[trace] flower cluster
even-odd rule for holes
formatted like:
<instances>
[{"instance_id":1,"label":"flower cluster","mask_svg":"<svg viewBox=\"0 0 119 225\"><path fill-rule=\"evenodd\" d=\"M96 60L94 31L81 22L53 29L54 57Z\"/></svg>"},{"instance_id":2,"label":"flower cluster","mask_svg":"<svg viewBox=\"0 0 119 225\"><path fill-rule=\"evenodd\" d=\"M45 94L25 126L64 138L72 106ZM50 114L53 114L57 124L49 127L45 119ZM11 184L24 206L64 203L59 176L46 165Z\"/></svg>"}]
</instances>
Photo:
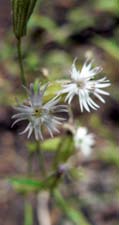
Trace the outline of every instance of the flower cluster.
<instances>
[{"instance_id":1,"label":"flower cluster","mask_svg":"<svg viewBox=\"0 0 119 225\"><path fill-rule=\"evenodd\" d=\"M63 85L62 90L52 99L46 103L43 102L43 97L46 90L48 86L47 84L42 87L39 83L36 89L34 84L30 84L30 88L28 89L26 88L29 97L24 104L19 105L15 108L18 112L17 114L13 115L12 119L15 119L13 126L18 122L25 120L27 120L28 124L24 131L20 134L28 133L28 139L34 131L36 141L37 139L43 139L42 130L45 126L49 132L52 137L54 132L59 132L58 127L63 121L64 119L55 114L62 112L68 111L66 105L60 105L59 103L60 99L59 95L66 94L65 100L70 104L76 94L78 96L80 108L83 113L84 109L89 112L91 108L95 110L99 108L99 106L94 100L91 96L94 96L104 103L105 101L101 95L108 95L110 94L102 89L110 86L110 82L105 77L100 79L94 80L95 76L101 72L103 68L99 67L92 68L92 61L86 60L80 72L75 65L76 60L74 60L71 70L71 77L69 81ZM74 139L76 144L76 148L80 146L81 150L85 148L85 154L89 154L90 148L94 141L92 135L88 135L85 128L78 129Z\"/></svg>"}]
</instances>

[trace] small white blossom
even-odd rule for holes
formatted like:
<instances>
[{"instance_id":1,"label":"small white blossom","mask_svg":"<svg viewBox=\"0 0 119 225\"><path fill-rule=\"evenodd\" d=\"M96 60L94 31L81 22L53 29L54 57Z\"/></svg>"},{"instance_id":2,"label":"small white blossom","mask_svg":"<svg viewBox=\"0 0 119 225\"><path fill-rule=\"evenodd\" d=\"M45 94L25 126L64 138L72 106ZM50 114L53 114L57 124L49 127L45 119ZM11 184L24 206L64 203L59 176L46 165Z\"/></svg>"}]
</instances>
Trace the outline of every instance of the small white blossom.
<instances>
[{"instance_id":1,"label":"small white blossom","mask_svg":"<svg viewBox=\"0 0 119 225\"><path fill-rule=\"evenodd\" d=\"M110 84L109 80L106 79L106 77L96 80L94 80L94 77L99 73L102 71L102 67L98 67L92 68L92 65L93 61L90 61L87 59L84 64L81 70L82 71L77 70L75 64L75 59L72 65L71 72L71 79L67 84L63 85L63 90L60 91L60 94L67 94L65 100L66 102L67 100L69 105L76 94L77 95L79 99L80 108L82 113L84 108L86 110L89 112L90 112L90 108L91 108L95 110L100 107L99 106L92 98L92 95L96 96L101 102L105 103L105 101L101 95L109 95L109 93L101 89L108 87Z\"/></svg>"},{"instance_id":2,"label":"small white blossom","mask_svg":"<svg viewBox=\"0 0 119 225\"><path fill-rule=\"evenodd\" d=\"M67 110L65 105L58 105L60 99L56 97L44 104L43 103L43 96L45 91L47 87L47 85L43 86L45 87L40 87L39 83L36 91L33 84L30 84L30 90L26 89L28 93L29 97L26 102L26 103L21 104L14 108L19 112L17 114L13 115L13 117L11 118L15 119L15 120L12 126L21 121L26 120L28 121L28 124L24 131L19 134L23 134L28 132L28 139L34 131L36 141L37 140L39 139L43 139L42 130L42 126L45 126L49 132L51 136L53 136L53 132L59 132L59 129L58 131L57 126L61 124L61 123L64 119L56 115L58 113L67 111Z\"/></svg>"},{"instance_id":3,"label":"small white blossom","mask_svg":"<svg viewBox=\"0 0 119 225\"><path fill-rule=\"evenodd\" d=\"M92 148L95 143L94 134L90 133L88 133L88 131L86 127L79 127L74 134L74 142L76 149L80 149L85 156L89 156L92 150Z\"/></svg>"}]
</instances>

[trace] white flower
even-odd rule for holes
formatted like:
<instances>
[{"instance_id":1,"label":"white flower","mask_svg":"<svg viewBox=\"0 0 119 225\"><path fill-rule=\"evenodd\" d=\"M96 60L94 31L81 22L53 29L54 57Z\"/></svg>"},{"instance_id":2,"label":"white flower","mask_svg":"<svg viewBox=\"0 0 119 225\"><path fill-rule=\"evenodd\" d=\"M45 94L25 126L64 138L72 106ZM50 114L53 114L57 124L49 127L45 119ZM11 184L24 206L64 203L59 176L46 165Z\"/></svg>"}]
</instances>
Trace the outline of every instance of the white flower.
<instances>
[{"instance_id":1,"label":"white flower","mask_svg":"<svg viewBox=\"0 0 119 225\"><path fill-rule=\"evenodd\" d=\"M80 72L76 69L75 62L76 60L73 62L71 70L71 79L67 84L63 85L63 90L60 91L60 94L67 94L65 101L68 101L68 104L70 104L74 96L77 95L79 99L80 108L82 113L84 108L86 110L89 112L90 112L90 108L91 108L95 110L100 107L99 106L92 98L92 95L96 96L100 101L104 103L105 101L101 95L109 95L109 93L101 89L108 87L109 85L110 87L110 82L105 77L98 80L94 80L94 77L103 70L101 69L103 68L99 67L92 68L92 62L94 61L90 61L87 59L84 64Z\"/></svg>"},{"instance_id":2,"label":"white flower","mask_svg":"<svg viewBox=\"0 0 119 225\"><path fill-rule=\"evenodd\" d=\"M92 150L92 148L95 143L94 134L89 133L88 135L88 131L87 128L83 127L79 127L74 134L74 143L76 148L81 150L85 156L89 156Z\"/></svg>"},{"instance_id":3,"label":"white flower","mask_svg":"<svg viewBox=\"0 0 119 225\"><path fill-rule=\"evenodd\" d=\"M27 132L28 132L28 139L31 135L33 131L34 132L36 141L37 140L39 139L43 139L42 130L42 126L45 126L49 132L51 136L53 136L53 132L59 132L57 128L57 126L61 124L61 123L64 119L59 117L56 115L57 113L67 111L66 106L62 105L56 105L58 104L60 99L56 97L44 104L43 103L43 96L45 91L47 87L47 85L43 86L45 87L40 87L39 83L35 91L35 86L34 84L30 84L30 90L26 89L28 93L29 97L26 102L26 104L24 103L14 108L19 112L17 114L13 115L13 117L11 118L15 119L15 120L12 126L13 126L17 123L24 120L28 120L29 123L23 132L20 133L23 134Z\"/></svg>"}]
</instances>

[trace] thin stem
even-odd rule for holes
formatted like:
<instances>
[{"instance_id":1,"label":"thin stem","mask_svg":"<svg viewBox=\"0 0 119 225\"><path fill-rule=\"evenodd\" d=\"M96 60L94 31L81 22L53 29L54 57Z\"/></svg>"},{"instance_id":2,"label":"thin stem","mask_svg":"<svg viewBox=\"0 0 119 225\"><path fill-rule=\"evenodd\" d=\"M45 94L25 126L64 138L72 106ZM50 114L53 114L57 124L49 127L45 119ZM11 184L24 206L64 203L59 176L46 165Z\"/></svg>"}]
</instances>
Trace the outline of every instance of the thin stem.
<instances>
[{"instance_id":1,"label":"thin stem","mask_svg":"<svg viewBox=\"0 0 119 225\"><path fill-rule=\"evenodd\" d=\"M20 37L17 41L17 45L18 57L19 63L20 73L21 81L24 86L26 86L26 81L24 73L24 70L22 57L21 44L21 39Z\"/></svg>"},{"instance_id":2,"label":"thin stem","mask_svg":"<svg viewBox=\"0 0 119 225\"><path fill-rule=\"evenodd\" d=\"M61 139L59 143L57 148L56 153L53 164L53 168L55 168L56 169L58 165L60 159L61 153L62 148L65 142L65 140L66 136L64 135Z\"/></svg>"},{"instance_id":3,"label":"thin stem","mask_svg":"<svg viewBox=\"0 0 119 225\"><path fill-rule=\"evenodd\" d=\"M28 163L27 172L30 177L32 173L32 162L33 154L29 152L28 159Z\"/></svg>"},{"instance_id":4,"label":"thin stem","mask_svg":"<svg viewBox=\"0 0 119 225\"><path fill-rule=\"evenodd\" d=\"M31 201L28 197L25 196L24 203L24 225L32 225L33 223L33 218L34 220L33 216L34 217L33 213L33 209Z\"/></svg>"},{"instance_id":5,"label":"thin stem","mask_svg":"<svg viewBox=\"0 0 119 225\"><path fill-rule=\"evenodd\" d=\"M36 146L37 150L36 148L37 152L36 150L38 156L39 162L39 166L41 170L42 175L43 177L46 176L45 163L44 157L43 153L40 148L40 143L41 142L37 141Z\"/></svg>"}]
</instances>

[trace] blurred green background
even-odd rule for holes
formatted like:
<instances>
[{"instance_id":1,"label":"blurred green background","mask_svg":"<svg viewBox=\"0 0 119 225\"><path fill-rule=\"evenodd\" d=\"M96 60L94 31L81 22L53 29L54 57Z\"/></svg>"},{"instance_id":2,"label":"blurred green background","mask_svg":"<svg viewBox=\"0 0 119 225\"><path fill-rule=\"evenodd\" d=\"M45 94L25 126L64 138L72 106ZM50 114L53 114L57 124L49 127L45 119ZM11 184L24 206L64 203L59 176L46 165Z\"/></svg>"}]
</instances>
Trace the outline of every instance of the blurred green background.
<instances>
[{"instance_id":1,"label":"blurred green background","mask_svg":"<svg viewBox=\"0 0 119 225\"><path fill-rule=\"evenodd\" d=\"M46 0L38 0L34 13L31 18L28 25L28 32L22 43L25 72L29 83L38 77L42 82L53 81L57 79L68 78L73 59L77 56L79 68L87 57L95 58L95 64L103 66L103 73L110 79L112 84L109 89L110 95L106 100L106 105L102 104L98 112L87 113L81 114L74 102L73 109L78 124L86 126L96 135L96 145L90 160L85 159L81 159L79 172L84 174L78 177L73 184L67 181L63 187L63 193L70 203L76 210L71 210L66 203L61 201L60 196L56 196L60 203L60 207L54 206L50 208L51 212L52 224L57 225L70 225L74 224L81 225L119 225L119 122L119 0L54 0L50 1ZM19 73L19 68L17 62L17 58L16 41L12 30L10 1L6 0L0 0L0 96L0 177L0 225L19 225L23 224L24 216L23 207L24 197L16 193L6 181L6 177L26 173L27 161L28 157L25 142L25 137L17 135L22 126L20 123L11 130L11 117L14 112L12 105L14 105L17 97L22 98L21 92L22 88L20 84ZM36 208L36 199L30 195L30 200L32 203L34 212ZM53 152L47 154L47 146L46 149L46 156L49 165L52 158ZM32 216L30 221L26 218L25 225L32 225ZM35 213L34 214L35 219L33 225L37 225L38 223ZM30 209L25 207L31 215ZM34 165L34 171L38 172ZM62 212L58 209L62 207Z\"/></svg>"}]
</instances>

